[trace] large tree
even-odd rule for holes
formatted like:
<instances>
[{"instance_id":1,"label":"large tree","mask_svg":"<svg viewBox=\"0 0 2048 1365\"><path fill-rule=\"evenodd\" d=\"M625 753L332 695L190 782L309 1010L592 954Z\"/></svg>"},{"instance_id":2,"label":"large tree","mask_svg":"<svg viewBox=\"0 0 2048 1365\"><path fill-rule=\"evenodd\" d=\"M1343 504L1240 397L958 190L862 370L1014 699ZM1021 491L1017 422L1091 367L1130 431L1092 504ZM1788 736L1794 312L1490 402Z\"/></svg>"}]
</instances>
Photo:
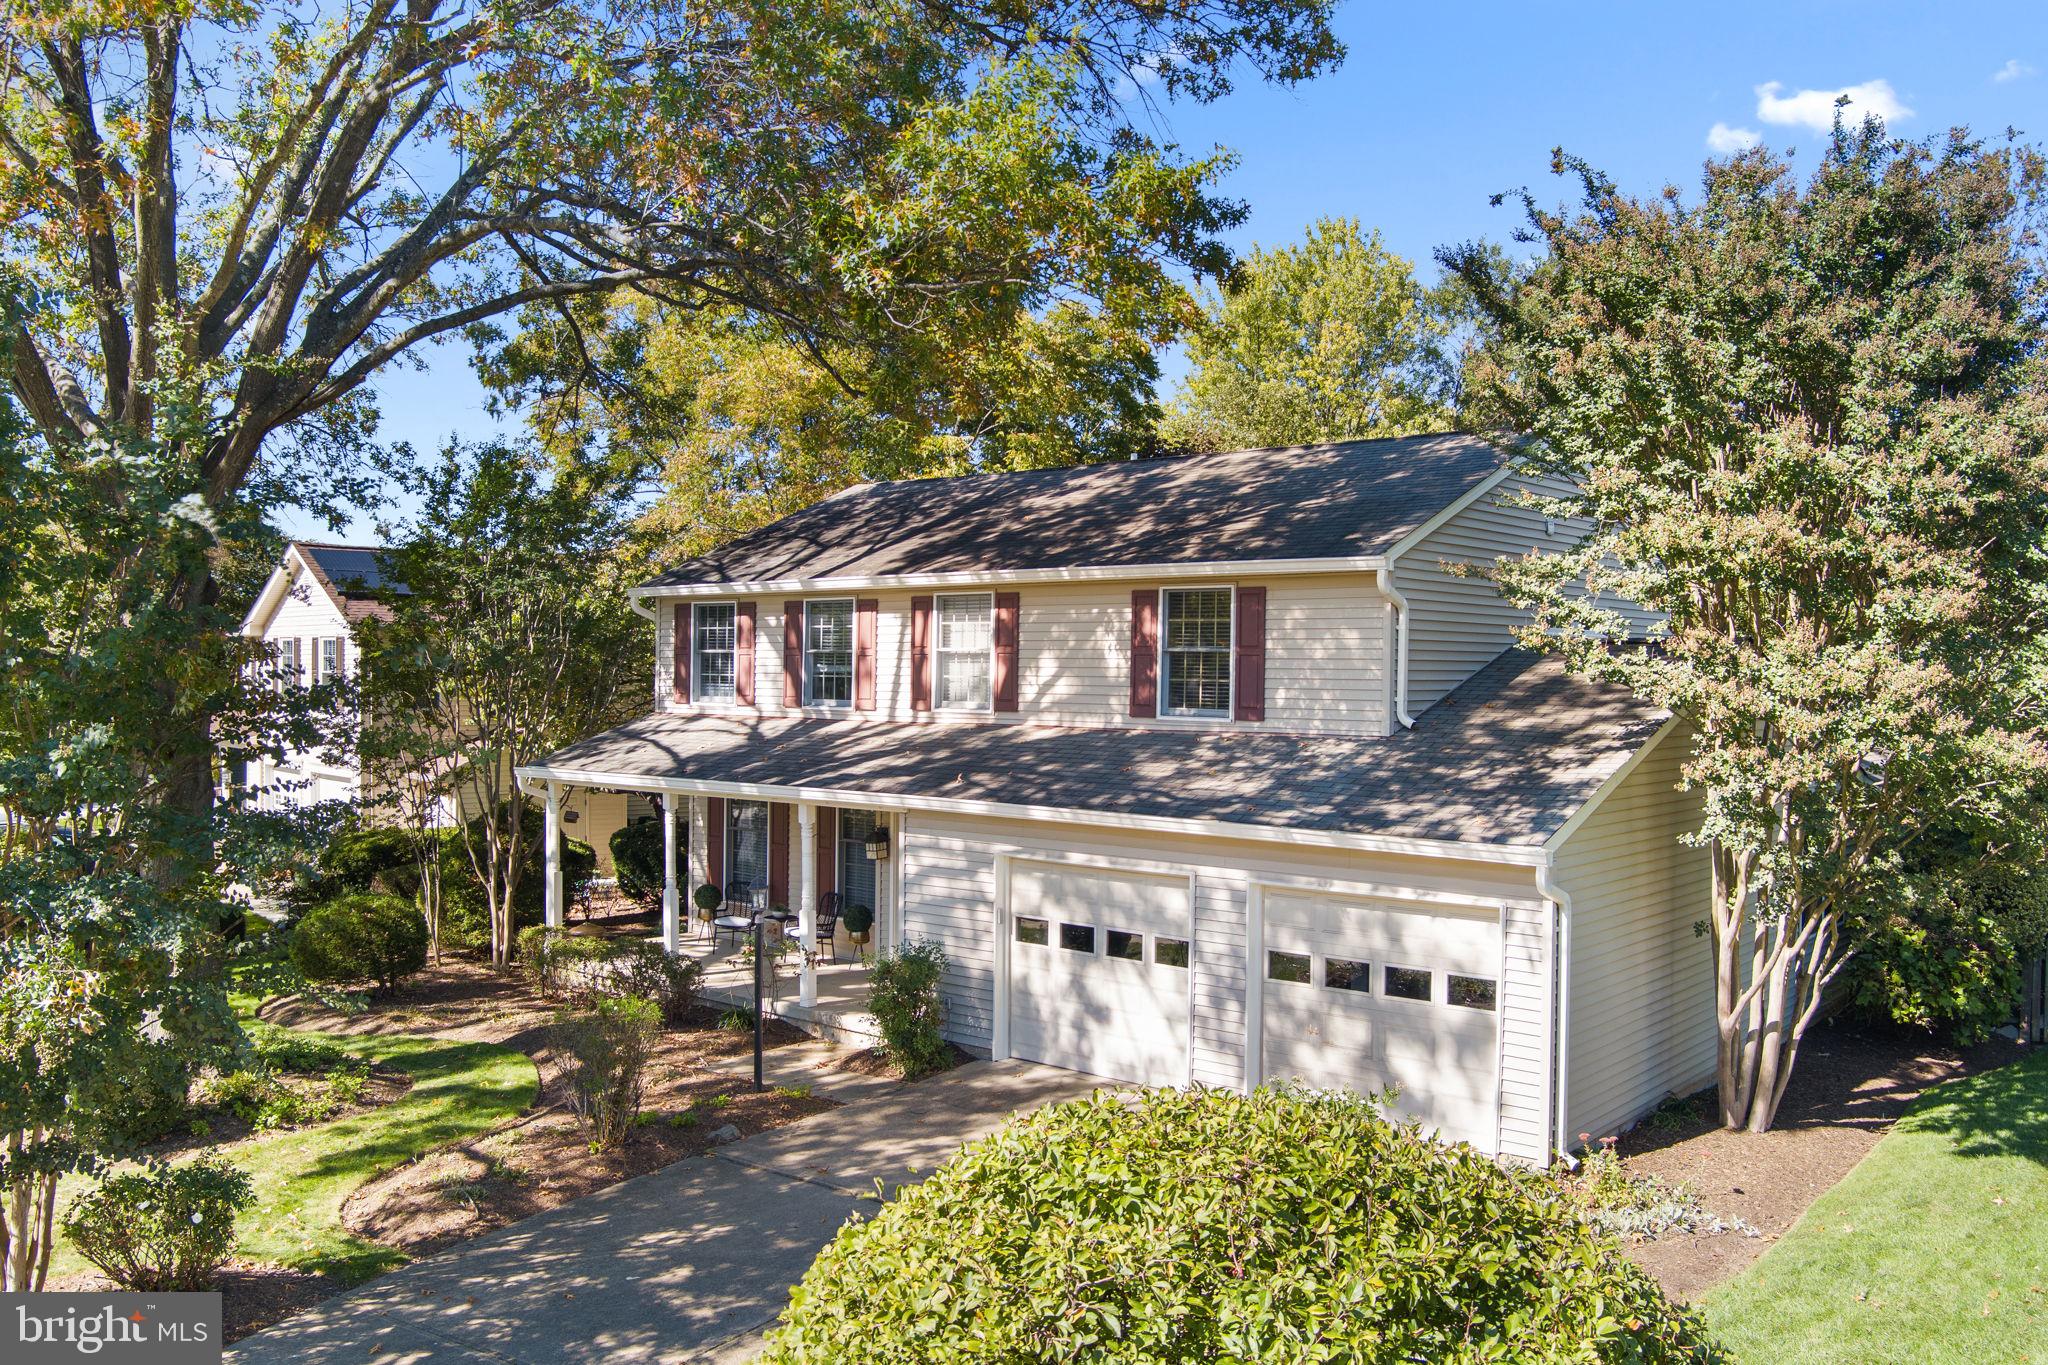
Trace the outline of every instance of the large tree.
<instances>
[{"instance_id":1,"label":"large tree","mask_svg":"<svg viewBox=\"0 0 2048 1365\"><path fill-rule=\"evenodd\" d=\"M1519 288L1501 286L1478 248L1446 252L1500 333L1467 374L1484 412L1531 438L1523 458L1580 490L1548 507L1594 527L1576 551L1509 561L1498 572L1503 591L1535 613L1524 639L1677 711L1693 735L1683 780L1702 794L1712 887L1707 923L1718 1021L1720 1114L1726 1126L1768 1129L1827 988L1899 891L1921 841L1964 823L1999 857L2032 857L2029 809L2048 766L2041 691L2048 533L2048 375L2043 375L2044 275L2036 236L2043 164L2023 147L1987 148L1961 134L1928 146L1896 142L1874 123L1836 130L1809 179L1764 149L1707 164L1699 194L1633 199L1584 164L1559 155L1557 171L1578 181L1582 203L1553 212L1522 196L1538 259ZM1666 614L1652 648L1630 646L1622 619L1594 605L1602 591Z\"/></svg>"},{"instance_id":2,"label":"large tree","mask_svg":"<svg viewBox=\"0 0 2048 1365\"><path fill-rule=\"evenodd\" d=\"M1215 273L1228 260L1215 239L1241 212L1213 194L1218 158L1189 158L1152 137L1126 73L1143 65L1166 98L1214 99L1245 69L1282 82L1308 78L1340 59L1326 0L890 0L854 7L762 0L706 8L670 0L352 0L343 4L99 1L11 6L0 49L0 242L30 274L36 301L14 328L9 382L47 444L75 451L99 436L157 439L177 415L201 503L218 512L264 479L312 490L327 459L281 470L290 451L360 436L363 386L382 366L518 309L636 289L680 307L739 306L809 346L856 336L899 351L936 350L1072 296L1106 307L1159 288L1177 266ZM171 773L168 799L203 812L211 789L202 744ZM185 611L204 611L218 589L204 570L173 586Z\"/></svg>"},{"instance_id":3,"label":"large tree","mask_svg":"<svg viewBox=\"0 0 2048 1365\"><path fill-rule=\"evenodd\" d=\"M1462 290L1428 291L1417 280L1410 262L1384 248L1377 231L1365 232L1354 219L1325 219L1313 224L1300 244L1252 251L1186 342L1190 371L1161 428L1165 440L1177 446L1212 449L1278 446L1446 429L1452 422L1456 391L1455 336Z\"/></svg>"},{"instance_id":4,"label":"large tree","mask_svg":"<svg viewBox=\"0 0 2048 1365\"><path fill-rule=\"evenodd\" d=\"M390 572L407 590L387 598L388 616L360 624L364 742L390 768L411 767L407 780L436 773L432 786L407 798L444 794L464 817L458 831L471 868L485 892L493 961L510 961L520 880L532 851L531 807L516 785L514 769L644 708L652 674L652 633L619 603L646 568L626 537L626 507L617 485L549 474L536 453L500 446L455 449L413 471L407 484L421 511L392 537Z\"/></svg>"}]
</instances>

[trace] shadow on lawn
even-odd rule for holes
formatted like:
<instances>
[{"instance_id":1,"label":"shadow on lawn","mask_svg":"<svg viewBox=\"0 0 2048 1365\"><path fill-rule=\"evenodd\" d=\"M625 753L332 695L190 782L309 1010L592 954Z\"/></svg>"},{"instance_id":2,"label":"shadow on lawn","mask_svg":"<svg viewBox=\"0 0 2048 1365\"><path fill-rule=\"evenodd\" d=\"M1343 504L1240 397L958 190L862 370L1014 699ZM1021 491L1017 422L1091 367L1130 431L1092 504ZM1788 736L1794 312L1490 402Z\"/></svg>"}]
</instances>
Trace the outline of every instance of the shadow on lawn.
<instances>
[{"instance_id":1,"label":"shadow on lawn","mask_svg":"<svg viewBox=\"0 0 2048 1365\"><path fill-rule=\"evenodd\" d=\"M1957 1153L1966 1156L2017 1156L2048 1166L2048 1052L2035 1047L2022 1061L1943 1086L1901 1120L1898 1130L1949 1135Z\"/></svg>"}]
</instances>

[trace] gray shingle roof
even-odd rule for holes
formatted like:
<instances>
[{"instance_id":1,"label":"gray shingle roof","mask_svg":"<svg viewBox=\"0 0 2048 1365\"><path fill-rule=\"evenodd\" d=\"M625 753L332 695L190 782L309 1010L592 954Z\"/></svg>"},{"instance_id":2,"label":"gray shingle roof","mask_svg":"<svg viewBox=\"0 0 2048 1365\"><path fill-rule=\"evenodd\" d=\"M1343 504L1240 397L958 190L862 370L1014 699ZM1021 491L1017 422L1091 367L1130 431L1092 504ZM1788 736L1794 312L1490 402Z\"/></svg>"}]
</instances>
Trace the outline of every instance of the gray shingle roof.
<instances>
[{"instance_id":1,"label":"gray shingle roof","mask_svg":"<svg viewBox=\"0 0 2048 1365\"><path fill-rule=\"evenodd\" d=\"M540 761L549 770L785 786L901 797L942 798L1153 817L1223 821L1319 831L1521 846L1543 843L1669 717L1619 688L1572 677L1556 659L1512 648L1427 712L1414 728L1389 738L1299 736L1223 730L1087 729L1011 724L910 724L855 720L655 714L571 745Z\"/></svg>"},{"instance_id":2,"label":"gray shingle roof","mask_svg":"<svg viewBox=\"0 0 2048 1365\"><path fill-rule=\"evenodd\" d=\"M1497 448L1478 436L1447 434L858 486L654 577L647 586L1048 568L1378 555L1494 472L1504 459Z\"/></svg>"}]
</instances>

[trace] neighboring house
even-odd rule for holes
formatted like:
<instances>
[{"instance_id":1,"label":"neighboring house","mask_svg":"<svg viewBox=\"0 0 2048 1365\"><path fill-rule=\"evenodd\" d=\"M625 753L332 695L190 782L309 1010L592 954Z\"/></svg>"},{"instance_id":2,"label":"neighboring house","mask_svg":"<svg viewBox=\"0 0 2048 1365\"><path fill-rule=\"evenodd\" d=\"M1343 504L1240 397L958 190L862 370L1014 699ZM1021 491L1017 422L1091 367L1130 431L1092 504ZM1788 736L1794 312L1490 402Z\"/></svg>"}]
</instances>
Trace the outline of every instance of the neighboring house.
<instances>
[{"instance_id":1,"label":"neighboring house","mask_svg":"<svg viewBox=\"0 0 2048 1365\"><path fill-rule=\"evenodd\" d=\"M857 487L660 575L631 594L657 633L652 713L520 771L554 810L580 786L665 794L688 884L746 882L810 917L825 891L874 902L881 946L933 940L947 951L947 1033L976 1054L1028 1058L1131 1082L1245 1087L1286 1077L1367 1091L1399 1085L1395 1107L1453 1138L1529 1162L1629 1124L1664 1098L1713 1081L1715 1021L1706 946L1692 927L1708 913L1706 855L1679 842L1700 808L1675 786L1687 743L1670 716L1616 688L1573 678L1555 660L1509 646L1516 613L1463 565L1570 543L1579 530L1510 504L1522 481L1483 440L1447 435ZM804 966L796 1017L818 997L815 964Z\"/></svg>"},{"instance_id":2,"label":"neighboring house","mask_svg":"<svg viewBox=\"0 0 2048 1365\"><path fill-rule=\"evenodd\" d=\"M387 599L408 590L389 576L383 547L292 541L245 618L241 634L264 642L280 686L307 686L333 678L355 678L363 661L353 630L366 619L388 619ZM279 809L339 800L364 806L371 820L398 818L379 804L355 754L346 748L289 752L278 762L260 759L246 763L243 778L260 808ZM623 792L578 791L563 816L574 836L595 843L601 875L612 875L608 836L628 820L630 798ZM642 818L652 818L652 807L643 801L631 803ZM440 823L453 823L454 808L444 802Z\"/></svg>"}]
</instances>

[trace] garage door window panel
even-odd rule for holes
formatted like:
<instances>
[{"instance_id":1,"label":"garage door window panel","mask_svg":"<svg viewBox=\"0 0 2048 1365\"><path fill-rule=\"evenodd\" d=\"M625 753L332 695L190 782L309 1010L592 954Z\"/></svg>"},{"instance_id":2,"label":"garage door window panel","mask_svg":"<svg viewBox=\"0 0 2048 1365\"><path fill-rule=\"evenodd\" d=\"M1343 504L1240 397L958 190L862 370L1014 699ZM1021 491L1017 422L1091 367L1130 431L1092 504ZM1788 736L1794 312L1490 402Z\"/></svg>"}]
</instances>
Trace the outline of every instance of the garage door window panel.
<instances>
[{"instance_id":1,"label":"garage door window panel","mask_svg":"<svg viewBox=\"0 0 2048 1365\"><path fill-rule=\"evenodd\" d=\"M1140 962L1144 960L1143 935L1122 930L1111 929L1106 932L1106 956L1112 959Z\"/></svg>"},{"instance_id":2,"label":"garage door window panel","mask_svg":"<svg viewBox=\"0 0 2048 1365\"><path fill-rule=\"evenodd\" d=\"M1497 1008L1497 984L1493 979L1452 973L1448 978L1448 998L1451 1005L1475 1010L1492 1011Z\"/></svg>"},{"instance_id":3,"label":"garage door window panel","mask_svg":"<svg viewBox=\"0 0 2048 1365\"><path fill-rule=\"evenodd\" d=\"M1049 922L1041 918L1019 917L1015 925L1015 937L1017 942L1030 945L1045 946L1049 945Z\"/></svg>"},{"instance_id":4,"label":"garage door window panel","mask_svg":"<svg viewBox=\"0 0 2048 1365\"><path fill-rule=\"evenodd\" d=\"M1429 1002L1433 995L1433 973L1426 969L1407 967L1390 966L1385 969L1383 994L1390 999L1424 1002Z\"/></svg>"},{"instance_id":5,"label":"garage door window panel","mask_svg":"<svg viewBox=\"0 0 2048 1365\"><path fill-rule=\"evenodd\" d=\"M1363 961L1333 957L1324 959L1324 985L1329 989L1349 992L1370 993L1371 964Z\"/></svg>"},{"instance_id":6,"label":"garage door window panel","mask_svg":"<svg viewBox=\"0 0 2048 1365\"><path fill-rule=\"evenodd\" d=\"M1309 955L1274 951L1268 953L1267 978L1274 981L1301 984L1308 984L1311 979Z\"/></svg>"},{"instance_id":7,"label":"garage door window panel","mask_svg":"<svg viewBox=\"0 0 2048 1365\"><path fill-rule=\"evenodd\" d=\"M1175 968L1186 969L1189 963L1189 945L1187 940L1163 937L1159 937L1154 939L1153 958L1155 965Z\"/></svg>"},{"instance_id":8,"label":"garage door window panel","mask_svg":"<svg viewBox=\"0 0 2048 1365\"><path fill-rule=\"evenodd\" d=\"M1060 946L1066 950L1079 953L1093 954L1095 950L1096 931L1094 927L1089 925L1062 923L1060 927Z\"/></svg>"}]
</instances>

